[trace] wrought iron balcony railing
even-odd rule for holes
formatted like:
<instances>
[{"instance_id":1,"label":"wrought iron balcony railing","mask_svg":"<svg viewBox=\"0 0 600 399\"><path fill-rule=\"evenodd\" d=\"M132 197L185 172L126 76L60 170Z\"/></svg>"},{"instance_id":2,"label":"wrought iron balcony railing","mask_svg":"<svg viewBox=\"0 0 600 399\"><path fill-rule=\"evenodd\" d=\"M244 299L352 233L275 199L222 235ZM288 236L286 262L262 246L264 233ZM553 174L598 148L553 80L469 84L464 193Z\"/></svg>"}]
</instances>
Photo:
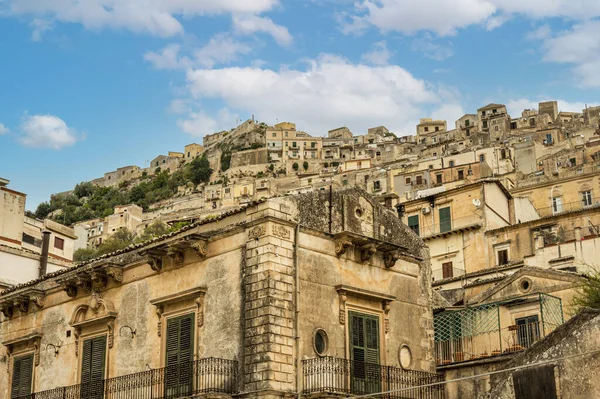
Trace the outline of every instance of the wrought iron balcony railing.
<instances>
[{"instance_id":1,"label":"wrought iron balcony railing","mask_svg":"<svg viewBox=\"0 0 600 399\"><path fill-rule=\"evenodd\" d=\"M422 387L426 385L444 382L443 376L422 371L408 370L396 367L356 361L332 357L323 357L303 360L303 394L321 393L328 394L346 394L361 395L379 393L375 398L395 399L406 398L421 398L444 399L444 385L440 384Z\"/></svg>"},{"instance_id":2,"label":"wrought iron balcony railing","mask_svg":"<svg viewBox=\"0 0 600 399\"><path fill-rule=\"evenodd\" d=\"M206 358L157 369L153 369L138 373L48 390L11 398L12 399L171 399L189 397L193 395L212 393L217 394L238 394L238 365L237 361L215 358Z\"/></svg>"}]
</instances>

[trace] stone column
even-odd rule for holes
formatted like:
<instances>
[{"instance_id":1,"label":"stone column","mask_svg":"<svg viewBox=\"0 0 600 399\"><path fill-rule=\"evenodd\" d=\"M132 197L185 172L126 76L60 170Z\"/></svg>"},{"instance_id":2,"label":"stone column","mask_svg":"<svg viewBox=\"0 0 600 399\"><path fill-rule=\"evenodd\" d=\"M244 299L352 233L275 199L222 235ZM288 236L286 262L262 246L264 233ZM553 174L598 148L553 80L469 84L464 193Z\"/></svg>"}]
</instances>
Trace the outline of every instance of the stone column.
<instances>
[{"instance_id":1,"label":"stone column","mask_svg":"<svg viewBox=\"0 0 600 399\"><path fill-rule=\"evenodd\" d=\"M249 392L262 390L295 391L295 376L294 357L295 341L294 320L295 314L294 295L295 285L293 241L294 229L290 224L277 218L289 219L278 204L267 202L253 208L251 219L258 223L247 229L248 235L246 247L246 263L244 273L245 296L244 355L245 375L244 390ZM257 396L263 395L258 391Z\"/></svg>"}]
</instances>

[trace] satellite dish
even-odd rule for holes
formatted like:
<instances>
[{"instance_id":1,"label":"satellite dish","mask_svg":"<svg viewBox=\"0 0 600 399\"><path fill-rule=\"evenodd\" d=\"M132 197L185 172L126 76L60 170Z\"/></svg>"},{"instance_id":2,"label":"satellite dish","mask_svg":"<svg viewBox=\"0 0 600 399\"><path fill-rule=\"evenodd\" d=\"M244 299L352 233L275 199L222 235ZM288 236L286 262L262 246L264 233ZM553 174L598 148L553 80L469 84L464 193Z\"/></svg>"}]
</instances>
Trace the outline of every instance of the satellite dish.
<instances>
[{"instance_id":1,"label":"satellite dish","mask_svg":"<svg viewBox=\"0 0 600 399\"><path fill-rule=\"evenodd\" d=\"M481 201L478 199L476 198L472 200L473 205L478 208L481 206Z\"/></svg>"}]
</instances>

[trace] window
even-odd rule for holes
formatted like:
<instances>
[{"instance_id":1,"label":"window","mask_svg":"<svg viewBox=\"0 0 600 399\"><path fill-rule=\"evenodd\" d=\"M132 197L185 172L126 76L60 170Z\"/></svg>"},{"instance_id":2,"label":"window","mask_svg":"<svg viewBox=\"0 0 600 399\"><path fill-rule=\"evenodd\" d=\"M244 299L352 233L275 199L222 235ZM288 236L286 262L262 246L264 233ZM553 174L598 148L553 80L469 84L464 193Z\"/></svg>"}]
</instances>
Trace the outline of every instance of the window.
<instances>
[{"instance_id":1,"label":"window","mask_svg":"<svg viewBox=\"0 0 600 399\"><path fill-rule=\"evenodd\" d=\"M225 188L225 193L228 194L230 193L230 188Z\"/></svg>"},{"instance_id":2,"label":"window","mask_svg":"<svg viewBox=\"0 0 600 399\"><path fill-rule=\"evenodd\" d=\"M488 122L487 121L483 121L483 128L488 128Z\"/></svg>"},{"instance_id":3,"label":"window","mask_svg":"<svg viewBox=\"0 0 600 399\"><path fill-rule=\"evenodd\" d=\"M464 179L464 170L458 170L458 179L460 180Z\"/></svg>"},{"instance_id":4,"label":"window","mask_svg":"<svg viewBox=\"0 0 600 399\"><path fill-rule=\"evenodd\" d=\"M379 190L381 189L380 182L381 181L374 181L374 190Z\"/></svg>"},{"instance_id":5,"label":"window","mask_svg":"<svg viewBox=\"0 0 600 399\"><path fill-rule=\"evenodd\" d=\"M532 344L536 342L540 339L539 320L537 314L532 316L521 318L517 318L515 321L517 328L518 345L528 349Z\"/></svg>"},{"instance_id":6,"label":"window","mask_svg":"<svg viewBox=\"0 0 600 399\"><path fill-rule=\"evenodd\" d=\"M466 120L465 121L465 126L468 127L470 126L470 120L468 119Z\"/></svg>"},{"instance_id":7,"label":"window","mask_svg":"<svg viewBox=\"0 0 600 399\"><path fill-rule=\"evenodd\" d=\"M360 392L373 393L381 391L381 378L375 370L379 368L372 366L380 364L379 353L379 317L352 312L349 312L350 325L349 338L351 363L351 385Z\"/></svg>"},{"instance_id":8,"label":"window","mask_svg":"<svg viewBox=\"0 0 600 399\"><path fill-rule=\"evenodd\" d=\"M563 211L562 197L553 197L552 200L552 205L553 213L559 213Z\"/></svg>"},{"instance_id":9,"label":"window","mask_svg":"<svg viewBox=\"0 0 600 399\"><path fill-rule=\"evenodd\" d=\"M81 376L81 397L92 399L102 399L104 392L105 361L106 355L106 336L84 340L82 353Z\"/></svg>"},{"instance_id":10,"label":"window","mask_svg":"<svg viewBox=\"0 0 600 399\"><path fill-rule=\"evenodd\" d=\"M470 167L467 171L467 175L470 176L474 175L473 174L473 171Z\"/></svg>"},{"instance_id":11,"label":"window","mask_svg":"<svg viewBox=\"0 0 600 399\"><path fill-rule=\"evenodd\" d=\"M408 216L408 227L412 229L417 235L420 235L419 222L419 216L418 214L416 215Z\"/></svg>"},{"instance_id":12,"label":"window","mask_svg":"<svg viewBox=\"0 0 600 399\"><path fill-rule=\"evenodd\" d=\"M410 177L406 177L405 180L405 185L410 185L411 183L411 179Z\"/></svg>"},{"instance_id":13,"label":"window","mask_svg":"<svg viewBox=\"0 0 600 399\"><path fill-rule=\"evenodd\" d=\"M591 191L587 190L589 191L584 191L580 194L582 194L582 200L583 206L590 206L594 203L592 203L592 198Z\"/></svg>"},{"instance_id":14,"label":"window","mask_svg":"<svg viewBox=\"0 0 600 399\"><path fill-rule=\"evenodd\" d=\"M311 148L315 148L316 147L316 143L315 142L311 142Z\"/></svg>"},{"instance_id":15,"label":"window","mask_svg":"<svg viewBox=\"0 0 600 399\"><path fill-rule=\"evenodd\" d=\"M432 140L432 141L434 144L437 143L437 139L435 136Z\"/></svg>"},{"instance_id":16,"label":"window","mask_svg":"<svg viewBox=\"0 0 600 399\"><path fill-rule=\"evenodd\" d=\"M419 185L423 184L423 177L421 175L417 175L419 176L416 176L416 184Z\"/></svg>"},{"instance_id":17,"label":"window","mask_svg":"<svg viewBox=\"0 0 600 399\"><path fill-rule=\"evenodd\" d=\"M510 125L510 129L517 129L517 122L511 122Z\"/></svg>"},{"instance_id":18,"label":"window","mask_svg":"<svg viewBox=\"0 0 600 399\"><path fill-rule=\"evenodd\" d=\"M499 131L499 127L497 126L495 126L494 129L495 131Z\"/></svg>"},{"instance_id":19,"label":"window","mask_svg":"<svg viewBox=\"0 0 600 399\"><path fill-rule=\"evenodd\" d=\"M493 109L492 111L495 115L497 113L497 109Z\"/></svg>"},{"instance_id":20,"label":"window","mask_svg":"<svg viewBox=\"0 0 600 399\"><path fill-rule=\"evenodd\" d=\"M288 132L285 132L285 137L288 137Z\"/></svg>"},{"instance_id":21,"label":"window","mask_svg":"<svg viewBox=\"0 0 600 399\"><path fill-rule=\"evenodd\" d=\"M485 110L484 112L483 110L481 113L482 116L485 116L486 114Z\"/></svg>"},{"instance_id":22,"label":"window","mask_svg":"<svg viewBox=\"0 0 600 399\"><path fill-rule=\"evenodd\" d=\"M57 237L55 237L54 242L54 247L60 250L63 250L64 248L64 239Z\"/></svg>"},{"instance_id":23,"label":"window","mask_svg":"<svg viewBox=\"0 0 600 399\"><path fill-rule=\"evenodd\" d=\"M297 146L297 142L292 142L292 147L296 147Z\"/></svg>"},{"instance_id":24,"label":"window","mask_svg":"<svg viewBox=\"0 0 600 399\"><path fill-rule=\"evenodd\" d=\"M467 129L466 132L466 136L469 137L470 135L470 129Z\"/></svg>"},{"instance_id":25,"label":"window","mask_svg":"<svg viewBox=\"0 0 600 399\"><path fill-rule=\"evenodd\" d=\"M28 244L39 247L41 247L41 240L37 239L34 237L25 233L23 233L22 236L22 242Z\"/></svg>"},{"instance_id":26,"label":"window","mask_svg":"<svg viewBox=\"0 0 600 399\"><path fill-rule=\"evenodd\" d=\"M552 134L546 134L546 144L552 144L553 140L552 139Z\"/></svg>"},{"instance_id":27,"label":"window","mask_svg":"<svg viewBox=\"0 0 600 399\"><path fill-rule=\"evenodd\" d=\"M428 127L424 127L424 131L427 132L429 131L429 128Z\"/></svg>"},{"instance_id":28,"label":"window","mask_svg":"<svg viewBox=\"0 0 600 399\"><path fill-rule=\"evenodd\" d=\"M436 183L440 184L443 183L443 176L440 172L439 174L436 174Z\"/></svg>"},{"instance_id":29,"label":"window","mask_svg":"<svg viewBox=\"0 0 600 399\"><path fill-rule=\"evenodd\" d=\"M273 132L272 135L273 138L276 138L277 136L276 132Z\"/></svg>"},{"instance_id":30,"label":"window","mask_svg":"<svg viewBox=\"0 0 600 399\"><path fill-rule=\"evenodd\" d=\"M570 158L569 160L570 166L575 166L576 164L576 158Z\"/></svg>"},{"instance_id":31,"label":"window","mask_svg":"<svg viewBox=\"0 0 600 399\"><path fill-rule=\"evenodd\" d=\"M33 354L19 357L15 357L13 363L13 370L11 392L11 398L24 398L31 394L32 388L33 360Z\"/></svg>"},{"instance_id":32,"label":"window","mask_svg":"<svg viewBox=\"0 0 600 399\"><path fill-rule=\"evenodd\" d=\"M453 264L452 262L442 263L442 270L443 276L442 276L444 279L453 277Z\"/></svg>"},{"instance_id":33,"label":"window","mask_svg":"<svg viewBox=\"0 0 600 399\"><path fill-rule=\"evenodd\" d=\"M166 348L165 365L167 368L165 378L165 396L170 397L190 396L192 391L193 360L194 356L194 314L189 314L179 317L171 318L167 320L166 335Z\"/></svg>"},{"instance_id":34,"label":"window","mask_svg":"<svg viewBox=\"0 0 600 399\"><path fill-rule=\"evenodd\" d=\"M436 126L435 129L436 132L439 131L439 127Z\"/></svg>"},{"instance_id":35,"label":"window","mask_svg":"<svg viewBox=\"0 0 600 399\"><path fill-rule=\"evenodd\" d=\"M188 159L191 155L190 152L188 152L187 155Z\"/></svg>"},{"instance_id":36,"label":"window","mask_svg":"<svg viewBox=\"0 0 600 399\"><path fill-rule=\"evenodd\" d=\"M450 207L446 207L444 208L440 208L439 210L440 232L441 233L447 232L451 230L451 216Z\"/></svg>"},{"instance_id":37,"label":"window","mask_svg":"<svg viewBox=\"0 0 600 399\"><path fill-rule=\"evenodd\" d=\"M455 162L452 160L450 161L449 162L449 167L453 167L455 166Z\"/></svg>"},{"instance_id":38,"label":"window","mask_svg":"<svg viewBox=\"0 0 600 399\"><path fill-rule=\"evenodd\" d=\"M324 356L325 355L327 350L328 338L326 333L323 329L319 329L315 332L313 344L315 352L320 356Z\"/></svg>"},{"instance_id":39,"label":"window","mask_svg":"<svg viewBox=\"0 0 600 399\"><path fill-rule=\"evenodd\" d=\"M480 145L483 144L483 137L479 137L479 143Z\"/></svg>"},{"instance_id":40,"label":"window","mask_svg":"<svg viewBox=\"0 0 600 399\"><path fill-rule=\"evenodd\" d=\"M484 154L480 154L479 157L479 162L485 162L485 156Z\"/></svg>"},{"instance_id":41,"label":"window","mask_svg":"<svg viewBox=\"0 0 600 399\"><path fill-rule=\"evenodd\" d=\"M498 266L502 266L508 264L509 262L508 249L501 249L497 251L497 254Z\"/></svg>"}]
</instances>

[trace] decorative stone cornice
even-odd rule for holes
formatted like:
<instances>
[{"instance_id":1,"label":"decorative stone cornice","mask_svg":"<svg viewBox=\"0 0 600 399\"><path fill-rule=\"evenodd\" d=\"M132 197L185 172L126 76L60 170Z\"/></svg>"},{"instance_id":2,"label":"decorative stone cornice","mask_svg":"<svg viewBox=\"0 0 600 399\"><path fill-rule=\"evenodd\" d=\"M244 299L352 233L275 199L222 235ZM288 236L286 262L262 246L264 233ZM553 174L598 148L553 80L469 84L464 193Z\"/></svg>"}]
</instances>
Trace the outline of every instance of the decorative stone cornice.
<instances>
[{"instance_id":1,"label":"decorative stone cornice","mask_svg":"<svg viewBox=\"0 0 600 399\"><path fill-rule=\"evenodd\" d=\"M70 298L76 297L79 290L85 294L90 294L94 291L100 291L106 289L110 281L116 284L121 284L123 280L123 270L122 266L114 263L101 263L82 269L77 270L72 273L67 272L56 280Z\"/></svg>"},{"instance_id":2,"label":"decorative stone cornice","mask_svg":"<svg viewBox=\"0 0 600 399\"><path fill-rule=\"evenodd\" d=\"M30 309L38 310L44 307L45 301L45 291L38 289L28 287L8 294L4 296L0 299L0 310L4 315L5 317L9 318L13 317L15 308L22 314L26 314Z\"/></svg>"},{"instance_id":3,"label":"decorative stone cornice","mask_svg":"<svg viewBox=\"0 0 600 399\"><path fill-rule=\"evenodd\" d=\"M196 320L198 328L204 326L204 299L206 291L206 288L200 287L195 288L189 289L181 292L150 300L150 303L156 307L156 314L158 318L157 325L157 335L161 337L162 323L162 316L164 312L164 307L170 304L186 300L193 299L196 305Z\"/></svg>"},{"instance_id":4,"label":"decorative stone cornice","mask_svg":"<svg viewBox=\"0 0 600 399\"><path fill-rule=\"evenodd\" d=\"M18 345L25 345L29 347L34 349L34 365L37 366L39 365L40 354L40 350L42 335L41 333L36 332L34 333L12 339L3 341L2 345L6 346L8 358L7 363L8 371L11 365L10 358L12 354L14 347Z\"/></svg>"},{"instance_id":5,"label":"decorative stone cornice","mask_svg":"<svg viewBox=\"0 0 600 399\"><path fill-rule=\"evenodd\" d=\"M191 247L198 257L203 258L207 256L208 252L208 248L207 244L208 244L206 240L199 240L192 243L191 242Z\"/></svg>"},{"instance_id":6,"label":"decorative stone cornice","mask_svg":"<svg viewBox=\"0 0 600 399\"><path fill-rule=\"evenodd\" d=\"M251 239L257 240L262 236L266 234L266 227L263 225L258 225L249 230L248 235L248 239L253 240Z\"/></svg>"},{"instance_id":7,"label":"decorative stone cornice","mask_svg":"<svg viewBox=\"0 0 600 399\"><path fill-rule=\"evenodd\" d=\"M88 304L83 304L76 307L72 315L69 325L74 328L75 342L75 355L78 356L79 350L79 339L82 328L91 325L105 324L107 329L108 335L107 343L109 349L113 347L114 339L114 321L117 315L117 312L112 302L103 298L99 291L94 291L89 299Z\"/></svg>"}]
</instances>

